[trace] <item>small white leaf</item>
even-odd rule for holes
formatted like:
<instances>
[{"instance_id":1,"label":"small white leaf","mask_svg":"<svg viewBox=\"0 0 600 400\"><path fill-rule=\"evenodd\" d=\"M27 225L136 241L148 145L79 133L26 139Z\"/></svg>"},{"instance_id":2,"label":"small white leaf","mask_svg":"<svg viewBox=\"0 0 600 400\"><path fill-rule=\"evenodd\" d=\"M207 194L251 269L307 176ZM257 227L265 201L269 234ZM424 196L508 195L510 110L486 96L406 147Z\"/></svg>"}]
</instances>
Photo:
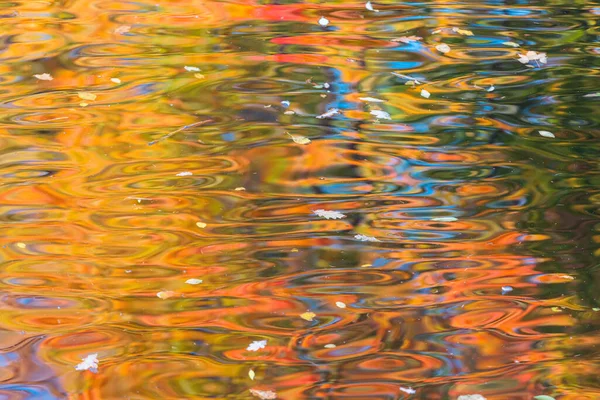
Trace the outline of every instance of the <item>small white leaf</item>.
<instances>
[{"instance_id":1,"label":"small white leaf","mask_svg":"<svg viewBox=\"0 0 600 400\"><path fill-rule=\"evenodd\" d=\"M437 45L435 48L442 53L446 54L446 53L450 52L451 49L450 48L447 44L442 43L442 44Z\"/></svg>"},{"instance_id":2,"label":"small white leaf","mask_svg":"<svg viewBox=\"0 0 600 400\"><path fill-rule=\"evenodd\" d=\"M346 308L346 304L340 301L339 301L335 303L338 308L342 308L342 309Z\"/></svg>"},{"instance_id":3,"label":"small white leaf","mask_svg":"<svg viewBox=\"0 0 600 400\"><path fill-rule=\"evenodd\" d=\"M187 280L184 282L187 284L195 285L200 284L204 281L203 280L194 278L191 278Z\"/></svg>"},{"instance_id":4,"label":"small white leaf","mask_svg":"<svg viewBox=\"0 0 600 400\"><path fill-rule=\"evenodd\" d=\"M187 176L192 176L193 174L193 173L188 171L184 171L184 172L177 173L176 176L180 177Z\"/></svg>"},{"instance_id":5,"label":"small white leaf","mask_svg":"<svg viewBox=\"0 0 600 400\"><path fill-rule=\"evenodd\" d=\"M383 100L371 97L362 97L358 99L366 102L376 102L374 103L381 102L385 102L385 100Z\"/></svg>"},{"instance_id":6,"label":"small white leaf","mask_svg":"<svg viewBox=\"0 0 600 400\"><path fill-rule=\"evenodd\" d=\"M176 295L176 292L172 291L162 291L157 293L157 297L164 300L172 297Z\"/></svg>"},{"instance_id":7,"label":"small white leaf","mask_svg":"<svg viewBox=\"0 0 600 400\"><path fill-rule=\"evenodd\" d=\"M99 355L96 353L89 355L82 359L82 362L78 364L75 368L75 369L79 371L84 370L89 370L93 372L98 368L98 364L99 362L97 356Z\"/></svg>"},{"instance_id":8,"label":"small white leaf","mask_svg":"<svg viewBox=\"0 0 600 400\"><path fill-rule=\"evenodd\" d=\"M503 293L506 293L510 292L514 290L513 287L509 286L502 286L502 288L501 288Z\"/></svg>"},{"instance_id":9,"label":"small white leaf","mask_svg":"<svg viewBox=\"0 0 600 400\"><path fill-rule=\"evenodd\" d=\"M326 18L322 16L319 20L318 22L320 26L326 27L329 23L330 21Z\"/></svg>"},{"instance_id":10,"label":"small white leaf","mask_svg":"<svg viewBox=\"0 0 600 400\"><path fill-rule=\"evenodd\" d=\"M533 398L536 400L554 400L556 399L550 396L544 395L538 395Z\"/></svg>"},{"instance_id":11,"label":"small white leaf","mask_svg":"<svg viewBox=\"0 0 600 400\"><path fill-rule=\"evenodd\" d=\"M375 10L372 5L371 1L368 1L365 6L367 10L371 11L378 12L378 10Z\"/></svg>"},{"instance_id":12,"label":"small white leaf","mask_svg":"<svg viewBox=\"0 0 600 400\"><path fill-rule=\"evenodd\" d=\"M251 368L248 373L250 379L253 380L255 379L255 373Z\"/></svg>"},{"instance_id":13,"label":"small white leaf","mask_svg":"<svg viewBox=\"0 0 600 400\"><path fill-rule=\"evenodd\" d=\"M118 78L111 78L111 80L110 78L111 82L118 84L122 83L120 82L122 81Z\"/></svg>"},{"instance_id":14,"label":"small white leaf","mask_svg":"<svg viewBox=\"0 0 600 400\"><path fill-rule=\"evenodd\" d=\"M453 222L459 220L455 217L436 217L431 219L432 221L441 222Z\"/></svg>"},{"instance_id":15,"label":"small white leaf","mask_svg":"<svg viewBox=\"0 0 600 400\"><path fill-rule=\"evenodd\" d=\"M248 346L246 350L249 351L257 351L266 347L267 343L267 340L263 340L259 341L254 341L249 345Z\"/></svg>"},{"instance_id":16,"label":"small white leaf","mask_svg":"<svg viewBox=\"0 0 600 400\"><path fill-rule=\"evenodd\" d=\"M541 136L551 138L555 138L555 135L552 133L548 131L543 130L539 130L541 131L538 131Z\"/></svg>"},{"instance_id":17,"label":"small white leaf","mask_svg":"<svg viewBox=\"0 0 600 400\"><path fill-rule=\"evenodd\" d=\"M53 78L50 74L46 73L42 73L44 74L37 74L33 76L39 80L44 80L49 81L53 80Z\"/></svg>"},{"instance_id":18,"label":"small white leaf","mask_svg":"<svg viewBox=\"0 0 600 400\"><path fill-rule=\"evenodd\" d=\"M479 394L474 394L470 395L462 395L457 398L457 400L485 400L487 399L483 396Z\"/></svg>"},{"instance_id":19,"label":"small white leaf","mask_svg":"<svg viewBox=\"0 0 600 400\"><path fill-rule=\"evenodd\" d=\"M430 96L430 92L426 91L428 90L422 89L420 93L421 96L425 98L429 98Z\"/></svg>"},{"instance_id":20,"label":"small white leaf","mask_svg":"<svg viewBox=\"0 0 600 400\"><path fill-rule=\"evenodd\" d=\"M354 236L354 238L361 241L379 242L381 241L376 238L371 236L361 235L363 234L358 234Z\"/></svg>"},{"instance_id":21,"label":"small white leaf","mask_svg":"<svg viewBox=\"0 0 600 400\"><path fill-rule=\"evenodd\" d=\"M303 136L299 135L294 135L288 134L295 143L300 144L304 144L302 145L308 144L312 141L311 140Z\"/></svg>"},{"instance_id":22,"label":"small white leaf","mask_svg":"<svg viewBox=\"0 0 600 400\"><path fill-rule=\"evenodd\" d=\"M268 390L267 391L263 390L253 389L249 389L251 394L256 397L260 398L262 400L272 400L277 399L277 395L275 392Z\"/></svg>"},{"instance_id":23,"label":"small white leaf","mask_svg":"<svg viewBox=\"0 0 600 400\"><path fill-rule=\"evenodd\" d=\"M184 69L189 72L199 72L201 71L200 68L192 66L184 66Z\"/></svg>"},{"instance_id":24,"label":"small white leaf","mask_svg":"<svg viewBox=\"0 0 600 400\"><path fill-rule=\"evenodd\" d=\"M334 344L328 344L324 346L324 347L329 349L336 348L336 345Z\"/></svg>"},{"instance_id":25,"label":"small white leaf","mask_svg":"<svg viewBox=\"0 0 600 400\"><path fill-rule=\"evenodd\" d=\"M411 394L415 394L416 392L417 391L411 388L408 388L400 387L400 391L401 391L410 395Z\"/></svg>"},{"instance_id":26,"label":"small white leaf","mask_svg":"<svg viewBox=\"0 0 600 400\"><path fill-rule=\"evenodd\" d=\"M321 119L325 118L329 118L337 114L339 114L339 109L335 108L332 108L326 112L316 117L316 118Z\"/></svg>"},{"instance_id":27,"label":"small white leaf","mask_svg":"<svg viewBox=\"0 0 600 400\"><path fill-rule=\"evenodd\" d=\"M379 119L385 119L390 120L392 119L389 113L386 112L381 110L371 110L370 113L372 115Z\"/></svg>"},{"instance_id":28,"label":"small white leaf","mask_svg":"<svg viewBox=\"0 0 600 400\"><path fill-rule=\"evenodd\" d=\"M320 217L322 217L328 219L341 219L346 217L346 215L342 213L337 211L331 210L317 209L319 210L314 210L313 213Z\"/></svg>"}]
</instances>

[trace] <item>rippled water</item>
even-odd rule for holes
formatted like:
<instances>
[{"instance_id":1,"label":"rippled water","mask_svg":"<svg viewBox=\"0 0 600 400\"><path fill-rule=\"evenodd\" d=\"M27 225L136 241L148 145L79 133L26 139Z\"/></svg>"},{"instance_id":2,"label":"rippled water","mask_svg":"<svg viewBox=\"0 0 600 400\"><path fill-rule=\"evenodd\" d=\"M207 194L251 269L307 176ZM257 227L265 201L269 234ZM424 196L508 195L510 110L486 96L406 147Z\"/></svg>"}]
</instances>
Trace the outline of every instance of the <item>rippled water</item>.
<instances>
[{"instance_id":1,"label":"rippled water","mask_svg":"<svg viewBox=\"0 0 600 400\"><path fill-rule=\"evenodd\" d=\"M63 0L0 2L0 104L1 348L0 399L254 399L457 399L460 395L479 394L488 399L530 399L542 393L560 399L600 399L598 339L600 298L598 294L599 114L599 1L470 1L374 2L370 12L362 2L138 1ZM75 370L84 357L98 353L98 373ZM518 62L527 51L547 52L547 61ZM319 209L342 212L346 218L328 220L313 213ZM263 349L246 350L253 341L268 341ZM423 38L418 40L392 41L409 35ZM340 113L316 119L335 107Z\"/></svg>"}]
</instances>

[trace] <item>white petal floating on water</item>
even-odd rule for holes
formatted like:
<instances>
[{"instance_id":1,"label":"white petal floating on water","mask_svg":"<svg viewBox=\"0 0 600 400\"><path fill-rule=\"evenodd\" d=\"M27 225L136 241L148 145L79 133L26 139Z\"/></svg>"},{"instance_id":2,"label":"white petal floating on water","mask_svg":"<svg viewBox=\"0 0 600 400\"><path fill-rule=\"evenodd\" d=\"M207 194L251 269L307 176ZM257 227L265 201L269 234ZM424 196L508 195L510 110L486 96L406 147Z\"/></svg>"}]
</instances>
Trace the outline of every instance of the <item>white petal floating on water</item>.
<instances>
[{"instance_id":1,"label":"white petal floating on water","mask_svg":"<svg viewBox=\"0 0 600 400\"><path fill-rule=\"evenodd\" d=\"M342 309L346 308L346 304L340 301L339 301L335 303L337 307Z\"/></svg>"},{"instance_id":2,"label":"white petal floating on water","mask_svg":"<svg viewBox=\"0 0 600 400\"><path fill-rule=\"evenodd\" d=\"M371 110L370 113L372 115L379 119L385 119L390 120L392 119L389 113L386 112L382 110Z\"/></svg>"},{"instance_id":3,"label":"white petal floating on water","mask_svg":"<svg viewBox=\"0 0 600 400\"><path fill-rule=\"evenodd\" d=\"M457 398L457 400L485 400L487 399L483 396L479 394L474 394L470 395L462 395Z\"/></svg>"},{"instance_id":4,"label":"white petal floating on water","mask_svg":"<svg viewBox=\"0 0 600 400\"><path fill-rule=\"evenodd\" d=\"M164 300L172 297L176 295L176 292L172 291L162 291L157 293L157 297Z\"/></svg>"},{"instance_id":5,"label":"white petal floating on water","mask_svg":"<svg viewBox=\"0 0 600 400\"><path fill-rule=\"evenodd\" d=\"M514 290L513 287L509 286L502 286L502 288L501 288L503 293L505 293L510 292Z\"/></svg>"},{"instance_id":6,"label":"white petal floating on water","mask_svg":"<svg viewBox=\"0 0 600 400\"><path fill-rule=\"evenodd\" d=\"M79 371L85 370L89 370L93 372L98 368L98 364L99 362L97 356L99 355L96 353L92 354L90 354L84 358L83 358L81 363L80 363L74 368Z\"/></svg>"},{"instance_id":7,"label":"white petal floating on water","mask_svg":"<svg viewBox=\"0 0 600 400\"><path fill-rule=\"evenodd\" d=\"M509 41L505 42L504 42L501 44L508 46L513 47L517 48L515 47L519 47L521 46L517 43Z\"/></svg>"},{"instance_id":8,"label":"white petal floating on water","mask_svg":"<svg viewBox=\"0 0 600 400\"><path fill-rule=\"evenodd\" d=\"M431 94L427 90L423 89L422 89L420 93L421 96L425 98L429 98Z\"/></svg>"},{"instance_id":9,"label":"white petal floating on water","mask_svg":"<svg viewBox=\"0 0 600 400\"><path fill-rule=\"evenodd\" d=\"M342 213L337 211L331 210L317 209L319 210L314 210L313 213L320 217L322 217L328 219L341 219L346 217L346 215Z\"/></svg>"},{"instance_id":10,"label":"white petal floating on water","mask_svg":"<svg viewBox=\"0 0 600 400\"><path fill-rule=\"evenodd\" d=\"M197 72L201 71L200 68L192 66L184 66L184 69L189 72Z\"/></svg>"},{"instance_id":11,"label":"white petal floating on water","mask_svg":"<svg viewBox=\"0 0 600 400\"><path fill-rule=\"evenodd\" d=\"M431 219L432 221L441 222L453 222L459 220L455 217L436 217Z\"/></svg>"},{"instance_id":12,"label":"white petal floating on water","mask_svg":"<svg viewBox=\"0 0 600 400\"><path fill-rule=\"evenodd\" d=\"M259 398L262 400L272 400L277 399L277 395L274 391L266 390L250 389L250 393L254 396Z\"/></svg>"},{"instance_id":13,"label":"white petal floating on water","mask_svg":"<svg viewBox=\"0 0 600 400\"><path fill-rule=\"evenodd\" d=\"M95 94L87 92L79 92L78 95L78 97L84 100L94 101L97 97Z\"/></svg>"},{"instance_id":14,"label":"white petal floating on water","mask_svg":"<svg viewBox=\"0 0 600 400\"><path fill-rule=\"evenodd\" d=\"M249 351L257 351L266 347L267 343L267 340L262 340L258 341L254 341L249 345L248 346L246 350Z\"/></svg>"},{"instance_id":15,"label":"white petal floating on water","mask_svg":"<svg viewBox=\"0 0 600 400\"><path fill-rule=\"evenodd\" d=\"M450 48L447 44L442 43L442 44L437 45L435 48L442 53L446 54L446 53L450 52L451 49Z\"/></svg>"},{"instance_id":16,"label":"white petal floating on water","mask_svg":"<svg viewBox=\"0 0 600 400\"><path fill-rule=\"evenodd\" d=\"M254 370L250 369L248 373L250 379L253 380L255 379L255 374Z\"/></svg>"},{"instance_id":17,"label":"white petal floating on water","mask_svg":"<svg viewBox=\"0 0 600 400\"><path fill-rule=\"evenodd\" d=\"M328 344L324 346L324 347L329 349L336 348L336 345L334 344Z\"/></svg>"},{"instance_id":18,"label":"white petal floating on water","mask_svg":"<svg viewBox=\"0 0 600 400\"><path fill-rule=\"evenodd\" d=\"M415 394L416 392L417 391L411 388L408 388L400 387L400 391L401 391L408 394Z\"/></svg>"},{"instance_id":19,"label":"white petal floating on water","mask_svg":"<svg viewBox=\"0 0 600 400\"><path fill-rule=\"evenodd\" d=\"M330 21L326 18L322 16L319 20L318 22L320 26L326 27L329 23Z\"/></svg>"},{"instance_id":20,"label":"white petal floating on water","mask_svg":"<svg viewBox=\"0 0 600 400\"><path fill-rule=\"evenodd\" d=\"M312 141L308 138L300 135L294 135L288 134L295 143L305 145L310 143Z\"/></svg>"},{"instance_id":21,"label":"white petal floating on water","mask_svg":"<svg viewBox=\"0 0 600 400\"><path fill-rule=\"evenodd\" d=\"M49 81L53 80L53 78L50 74L46 73L42 73L44 74L37 74L33 76L39 80L44 80Z\"/></svg>"},{"instance_id":22,"label":"white petal floating on water","mask_svg":"<svg viewBox=\"0 0 600 400\"><path fill-rule=\"evenodd\" d=\"M122 83L120 82L122 81L118 78L111 78L111 80L110 78L111 82L118 84Z\"/></svg>"},{"instance_id":23,"label":"white petal floating on water","mask_svg":"<svg viewBox=\"0 0 600 400\"><path fill-rule=\"evenodd\" d=\"M582 97L588 98L599 97L600 97L600 92L596 92L596 93L587 94Z\"/></svg>"},{"instance_id":24,"label":"white petal floating on water","mask_svg":"<svg viewBox=\"0 0 600 400\"><path fill-rule=\"evenodd\" d=\"M402 37L397 38L390 40L393 42L401 42L407 44L412 42L419 41L423 38L422 37L416 36L404 36Z\"/></svg>"},{"instance_id":25,"label":"white petal floating on water","mask_svg":"<svg viewBox=\"0 0 600 400\"><path fill-rule=\"evenodd\" d=\"M178 173L175 175L179 177L188 176L192 176L193 174L193 173L189 171L185 171L183 172Z\"/></svg>"},{"instance_id":26,"label":"white petal floating on water","mask_svg":"<svg viewBox=\"0 0 600 400\"><path fill-rule=\"evenodd\" d=\"M363 234L358 234L353 237L356 239L362 241L376 242L380 242L381 241L376 238L371 236L361 235Z\"/></svg>"},{"instance_id":27,"label":"white petal floating on water","mask_svg":"<svg viewBox=\"0 0 600 400\"><path fill-rule=\"evenodd\" d=\"M367 102L385 102L385 100L383 100L371 97L363 97L359 98L359 100Z\"/></svg>"},{"instance_id":28,"label":"white petal floating on water","mask_svg":"<svg viewBox=\"0 0 600 400\"><path fill-rule=\"evenodd\" d=\"M365 4L365 8L370 11L378 12L379 10L374 9L372 5L371 1L369 1Z\"/></svg>"},{"instance_id":29,"label":"white petal floating on water","mask_svg":"<svg viewBox=\"0 0 600 400\"><path fill-rule=\"evenodd\" d=\"M334 115L339 114L339 109L335 108L332 108L326 112L316 117L316 118L321 119L333 117Z\"/></svg>"},{"instance_id":30,"label":"white petal floating on water","mask_svg":"<svg viewBox=\"0 0 600 400\"><path fill-rule=\"evenodd\" d=\"M489 92L491 92L495 90L495 88L492 84L488 89L485 89Z\"/></svg>"},{"instance_id":31,"label":"white petal floating on water","mask_svg":"<svg viewBox=\"0 0 600 400\"><path fill-rule=\"evenodd\" d=\"M538 395L533 397L535 398L533 399L538 400L555 400L555 398L547 395Z\"/></svg>"},{"instance_id":32,"label":"white petal floating on water","mask_svg":"<svg viewBox=\"0 0 600 400\"><path fill-rule=\"evenodd\" d=\"M551 138L555 138L555 135L551 132L543 130L539 130L541 131L538 131L541 136Z\"/></svg>"},{"instance_id":33,"label":"white petal floating on water","mask_svg":"<svg viewBox=\"0 0 600 400\"><path fill-rule=\"evenodd\" d=\"M200 284L204 281L203 280L194 278L191 278L187 280L184 282L187 284L195 285Z\"/></svg>"}]
</instances>

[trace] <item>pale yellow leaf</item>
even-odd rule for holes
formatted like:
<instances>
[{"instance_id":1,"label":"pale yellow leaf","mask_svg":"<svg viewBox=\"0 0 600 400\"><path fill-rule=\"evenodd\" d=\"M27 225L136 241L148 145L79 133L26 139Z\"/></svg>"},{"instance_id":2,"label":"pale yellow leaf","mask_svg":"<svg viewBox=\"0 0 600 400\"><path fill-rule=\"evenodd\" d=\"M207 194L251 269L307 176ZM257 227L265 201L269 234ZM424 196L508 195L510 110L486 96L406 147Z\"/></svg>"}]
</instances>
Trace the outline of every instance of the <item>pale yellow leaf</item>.
<instances>
[{"instance_id":1,"label":"pale yellow leaf","mask_svg":"<svg viewBox=\"0 0 600 400\"><path fill-rule=\"evenodd\" d=\"M450 48L447 44L442 43L442 44L437 45L435 48L442 53L446 54L446 53L450 52L451 49Z\"/></svg>"},{"instance_id":2,"label":"pale yellow leaf","mask_svg":"<svg viewBox=\"0 0 600 400\"><path fill-rule=\"evenodd\" d=\"M46 73L42 73L44 74L38 74L34 75L34 77L40 80L44 80L49 81L53 80L53 78L50 74Z\"/></svg>"},{"instance_id":3,"label":"pale yellow leaf","mask_svg":"<svg viewBox=\"0 0 600 400\"><path fill-rule=\"evenodd\" d=\"M307 321L313 321L314 317L316 317L316 314L312 312L308 311L308 312L303 313L299 316L303 319Z\"/></svg>"},{"instance_id":4,"label":"pale yellow leaf","mask_svg":"<svg viewBox=\"0 0 600 400\"><path fill-rule=\"evenodd\" d=\"M18 242L17 244L16 242L16 246L22 249L25 249L26 248L26 244L22 242Z\"/></svg>"},{"instance_id":5,"label":"pale yellow leaf","mask_svg":"<svg viewBox=\"0 0 600 400\"><path fill-rule=\"evenodd\" d=\"M233 190L237 191L243 191L247 190L243 187L238 187Z\"/></svg>"},{"instance_id":6,"label":"pale yellow leaf","mask_svg":"<svg viewBox=\"0 0 600 400\"><path fill-rule=\"evenodd\" d=\"M335 303L338 308L346 308L346 304L340 301L338 301Z\"/></svg>"},{"instance_id":7,"label":"pale yellow leaf","mask_svg":"<svg viewBox=\"0 0 600 400\"><path fill-rule=\"evenodd\" d=\"M130 31L131 27L132 26L124 25L115 29L114 32L117 34L124 34Z\"/></svg>"},{"instance_id":8,"label":"pale yellow leaf","mask_svg":"<svg viewBox=\"0 0 600 400\"><path fill-rule=\"evenodd\" d=\"M200 228L206 228L207 226L207 224L203 222L197 222L196 225Z\"/></svg>"},{"instance_id":9,"label":"pale yellow leaf","mask_svg":"<svg viewBox=\"0 0 600 400\"><path fill-rule=\"evenodd\" d=\"M255 373L251 368L248 373L250 379L253 380L255 379Z\"/></svg>"},{"instance_id":10,"label":"pale yellow leaf","mask_svg":"<svg viewBox=\"0 0 600 400\"><path fill-rule=\"evenodd\" d=\"M176 292L172 291L162 291L157 293L157 297L164 300L165 299L167 299L176 295Z\"/></svg>"},{"instance_id":11,"label":"pale yellow leaf","mask_svg":"<svg viewBox=\"0 0 600 400\"><path fill-rule=\"evenodd\" d=\"M118 78L111 78L111 80L113 83L120 84L121 82L122 81Z\"/></svg>"},{"instance_id":12,"label":"pale yellow leaf","mask_svg":"<svg viewBox=\"0 0 600 400\"><path fill-rule=\"evenodd\" d=\"M88 100L92 101L96 99L97 97L95 94L87 92L78 92L78 97L84 100Z\"/></svg>"},{"instance_id":13,"label":"pale yellow leaf","mask_svg":"<svg viewBox=\"0 0 600 400\"><path fill-rule=\"evenodd\" d=\"M88 103L82 102L79 104L81 107L87 107L88 105Z\"/></svg>"},{"instance_id":14,"label":"pale yellow leaf","mask_svg":"<svg viewBox=\"0 0 600 400\"><path fill-rule=\"evenodd\" d=\"M336 348L336 345L334 344L328 344L324 346L324 347L329 349Z\"/></svg>"},{"instance_id":15,"label":"pale yellow leaf","mask_svg":"<svg viewBox=\"0 0 600 400\"><path fill-rule=\"evenodd\" d=\"M204 75L199 73L195 73L194 76L195 77L198 79L204 79L205 77Z\"/></svg>"},{"instance_id":16,"label":"pale yellow leaf","mask_svg":"<svg viewBox=\"0 0 600 400\"><path fill-rule=\"evenodd\" d=\"M310 143L312 141L306 137L299 135L292 135L288 134L292 139L295 143L301 144L305 145Z\"/></svg>"}]
</instances>

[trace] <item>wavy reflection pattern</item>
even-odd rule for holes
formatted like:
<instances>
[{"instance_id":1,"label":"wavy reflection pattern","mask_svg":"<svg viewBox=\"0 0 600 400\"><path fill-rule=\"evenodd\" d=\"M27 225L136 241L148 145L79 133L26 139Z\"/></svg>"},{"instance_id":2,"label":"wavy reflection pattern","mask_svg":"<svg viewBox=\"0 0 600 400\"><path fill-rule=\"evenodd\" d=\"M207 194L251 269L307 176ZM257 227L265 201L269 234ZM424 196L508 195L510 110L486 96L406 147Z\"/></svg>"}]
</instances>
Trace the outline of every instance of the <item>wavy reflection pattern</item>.
<instances>
[{"instance_id":1,"label":"wavy reflection pattern","mask_svg":"<svg viewBox=\"0 0 600 400\"><path fill-rule=\"evenodd\" d=\"M479 393L490 399L529 399L541 393L565 399L600 399L598 359L597 222L599 211L597 44L599 6L592 1L372 2L372 12L362 2L162 1L67 0L54 2L16 1L0 5L0 226L3 231L0 255L2 373L1 399L97 399L268 398L270 391L285 399L456 399L459 395ZM547 51L548 64L520 64L518 53ZM82 358L98 352L99 373L75 371ZM347 218L329 221L313 214L314 209L338 210ZM250 353L248 344L266 339L266 348ZM307 145L294 142L292 134L312 140ZM82 100L80 92L94 93L95 100ZM443 43L451 48L445 54L435 48ZM317 118L335 107L339 113ZM53 80L34 78L47 72Z\"/></svg>"}]
</instances>

